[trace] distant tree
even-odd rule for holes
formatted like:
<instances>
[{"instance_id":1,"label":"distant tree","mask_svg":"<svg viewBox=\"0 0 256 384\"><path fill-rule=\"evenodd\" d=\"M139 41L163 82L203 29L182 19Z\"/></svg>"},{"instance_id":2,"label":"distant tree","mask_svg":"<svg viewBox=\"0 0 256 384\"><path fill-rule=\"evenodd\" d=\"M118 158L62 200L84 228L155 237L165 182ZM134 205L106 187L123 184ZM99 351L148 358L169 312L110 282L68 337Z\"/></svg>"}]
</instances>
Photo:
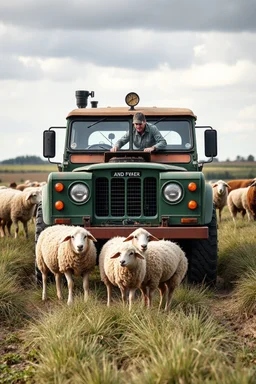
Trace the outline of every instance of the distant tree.
<instances>
[{"instance_id":1,"label":"distant tree","mask_svg":"<svg viewBox=\"0 0 256 384\"><path fill-rule=\"evenodd\" d=\"M248 162L254 162L255 160L253 155L249 155L247 159Z\"/></svg>"},{"instance_id":2,"label":"distant tree","mask_svg":"<svg viewBox=\"0 0 256 384\"><path fill-rule=\"evenodd\" d=\"M31 156L25 155L27 156L19 156L15 158L5 160L1 162L0 163L0 164L11 165L24 165L33 164L31 165L45 164L47 161L42 160L40 157L36 156Z\"/></svg>"}]
</instances>

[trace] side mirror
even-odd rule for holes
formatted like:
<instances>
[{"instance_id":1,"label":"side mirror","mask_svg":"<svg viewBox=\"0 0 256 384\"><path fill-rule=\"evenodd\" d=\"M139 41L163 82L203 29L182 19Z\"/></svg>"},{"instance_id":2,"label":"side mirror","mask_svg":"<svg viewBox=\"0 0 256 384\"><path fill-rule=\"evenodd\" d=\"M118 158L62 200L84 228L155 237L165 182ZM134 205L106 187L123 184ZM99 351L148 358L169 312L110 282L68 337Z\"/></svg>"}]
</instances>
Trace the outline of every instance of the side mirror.
<instances>
[{"instance_id":1,"label":"side mirror","mask_svg":"<svg viewBox=\"0 0 256 384\"><path fill-rule=\"evenodd\" d=\"M216 157L217 155L217 131L213 129L208 129L204 131L205 147L205 156L208 157Z\"/></svg>"},{"instance_id":2,"label":"side mirror","mask_svg":"<svg viewBox=\"0 0 256 384\"><path fill-rule=\"evenodd\" d=\"M56 146L55 141L56 143L56 135L55 131L52 131L48 130L43 132L43 156L46 158L54 158L56 153L55 146Z\"/></svg>"}]
</instances>

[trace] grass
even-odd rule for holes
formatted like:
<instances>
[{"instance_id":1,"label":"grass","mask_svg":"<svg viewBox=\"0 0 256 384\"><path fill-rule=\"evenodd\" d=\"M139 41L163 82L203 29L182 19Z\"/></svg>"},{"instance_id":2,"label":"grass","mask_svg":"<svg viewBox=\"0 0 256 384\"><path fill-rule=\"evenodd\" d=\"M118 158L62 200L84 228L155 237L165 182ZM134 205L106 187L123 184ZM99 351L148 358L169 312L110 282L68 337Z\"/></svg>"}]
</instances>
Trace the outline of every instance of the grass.
<instances>
[{"instance_id":1,"label":"grass","mask_svg":"<svg viewBox=\"0 0 256 384\"><path fill-rule=\"evenodd\" d=\"M100 280L98 266L90 279L90 298L85 304L83 300L81 277L75 280L75 301L73 306L66 306L67 290L64 286L64 302L57 301L55 285L49 283L48 290L50 299L44 304L41 299L42 289L33 282L34 268L34 229L32 224L29 225L29 241L22 237L0 240L0 382L7 383L120 383L176 383L253 383L255 374L255 340L252 335L245 338L239 332L244 320L238 319L254 319L256 306L256 269L255 224L239 219L235 230L228 211L224 209L222 222L219 226L219 256L218 275L223 281L223 286L230 296L230 321L227 315L228 304L222 309L217 288L213 290L205 287L191 286L184 283L175 291L170 314L158 310L159 295L155 295L153 308L149 310L145 309L139 296L130 312L127 307L122 306L118 289L114 290L114 303L109 309L106 305L106 288ZM218 317L215 309L218 305Z\"/></svg>"}]
</instances>

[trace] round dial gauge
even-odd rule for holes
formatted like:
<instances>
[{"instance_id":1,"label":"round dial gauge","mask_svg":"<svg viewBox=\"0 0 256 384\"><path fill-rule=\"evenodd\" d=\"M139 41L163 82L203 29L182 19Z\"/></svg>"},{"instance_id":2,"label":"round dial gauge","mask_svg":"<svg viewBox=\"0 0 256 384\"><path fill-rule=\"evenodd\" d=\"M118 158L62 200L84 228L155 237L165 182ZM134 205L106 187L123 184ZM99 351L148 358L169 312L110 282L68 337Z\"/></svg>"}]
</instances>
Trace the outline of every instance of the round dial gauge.
<instances>
[{"instance_id":1,"label":"round dial gauge","mask_svg":"<svg viewBox=\"0 0 256 384\"><path fill-rule=\"evenodd\" d=\"M134 92L131 92L126 95L125 100L128 106L134 107L135 106L138 104L140 99L139 98L138 94Z\"/></svg>"}]
</instances>

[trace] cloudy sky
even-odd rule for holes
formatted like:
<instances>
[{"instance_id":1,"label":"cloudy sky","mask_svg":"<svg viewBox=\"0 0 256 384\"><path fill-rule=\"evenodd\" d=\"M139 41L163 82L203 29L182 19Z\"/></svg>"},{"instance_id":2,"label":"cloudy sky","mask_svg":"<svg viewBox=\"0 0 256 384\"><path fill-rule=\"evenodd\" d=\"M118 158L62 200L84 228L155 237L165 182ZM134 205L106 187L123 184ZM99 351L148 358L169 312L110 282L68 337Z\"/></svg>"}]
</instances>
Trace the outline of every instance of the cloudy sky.
<instances>
[{"instance_id":1,"label":"cloudy sky","mask_svg":"<svg viewBox=\"0 0 256 384\"><path fill-rule=\"evenodd\" d=\"M42 132L52 126L64 126L67 113L75 107L75 89L95 90L95 100L99 101L98 106L125 106L124 97L130 90L139 93L142 106L184 107L192 109L198 117L197 125L210 125L218 131L218 160L234 160L238 155L246 158L250 155L256 156L256 0L109 0L10 0L0 1L0 161L18 156L35 155L42 157Z\"/></svg>"}]
</instances>

